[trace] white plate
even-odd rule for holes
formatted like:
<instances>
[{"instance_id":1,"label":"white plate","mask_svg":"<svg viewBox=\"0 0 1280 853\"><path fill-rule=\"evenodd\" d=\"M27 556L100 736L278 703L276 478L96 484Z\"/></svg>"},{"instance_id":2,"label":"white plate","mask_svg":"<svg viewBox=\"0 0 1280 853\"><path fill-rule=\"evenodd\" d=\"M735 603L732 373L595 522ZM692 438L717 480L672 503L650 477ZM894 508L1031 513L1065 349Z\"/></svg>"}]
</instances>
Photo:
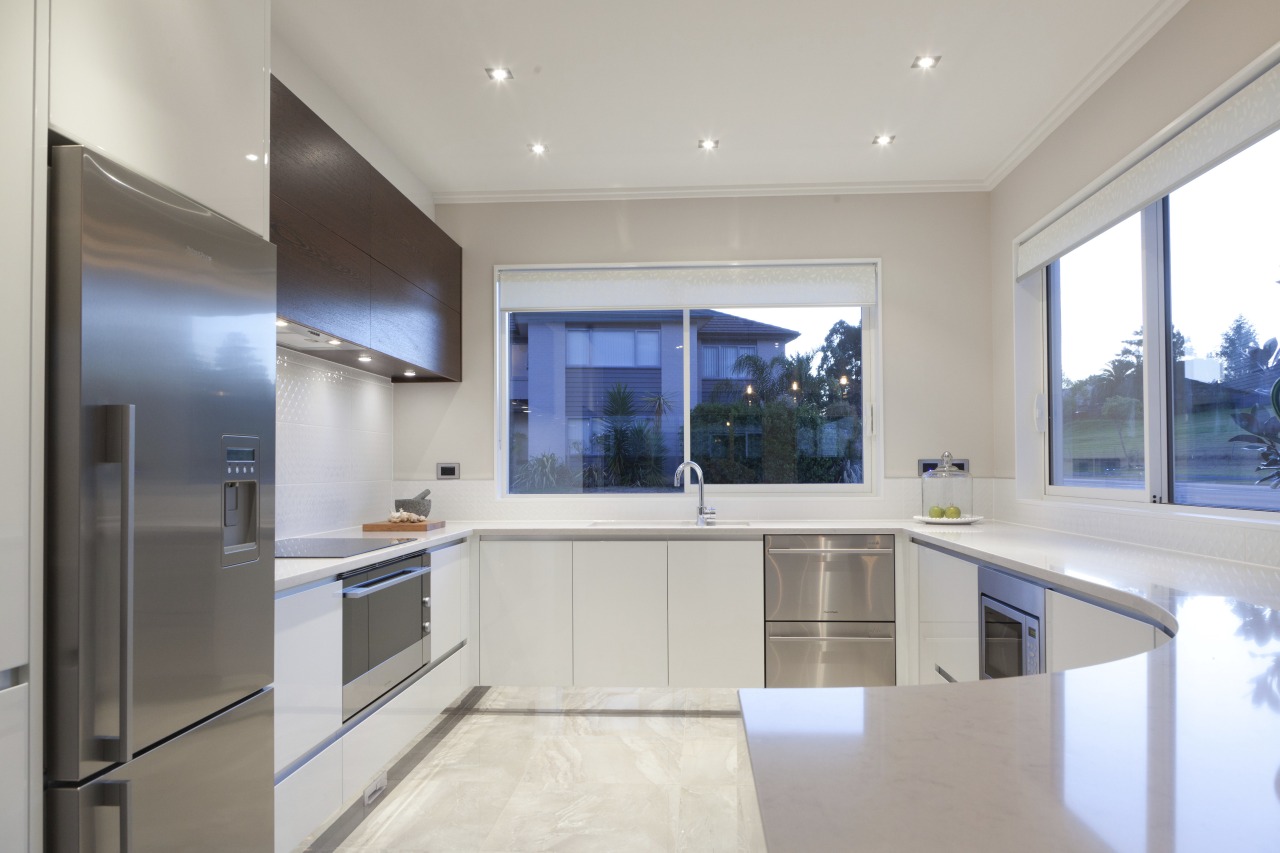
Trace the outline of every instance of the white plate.
<instances>
[{"instance_id":1,"label":"white plate","mask_svg":"<svg viewBox=\"0 0 1280 853\"><path fill-rule=\"evenodd\" d=\"M958 525L971 524L983 520L983 516L966 516L951 519L945 518L933 518L925 516L917 515L912 517L917 521L929 524Z\"/></svg>"}]
</instances>

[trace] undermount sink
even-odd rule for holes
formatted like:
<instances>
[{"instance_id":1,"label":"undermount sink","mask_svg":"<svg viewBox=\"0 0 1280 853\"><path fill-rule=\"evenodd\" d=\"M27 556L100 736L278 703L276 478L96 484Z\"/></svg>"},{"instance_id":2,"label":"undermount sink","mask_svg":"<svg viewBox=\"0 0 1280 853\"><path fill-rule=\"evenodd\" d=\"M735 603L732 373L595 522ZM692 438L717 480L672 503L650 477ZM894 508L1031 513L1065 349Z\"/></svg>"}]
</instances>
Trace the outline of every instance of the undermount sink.
<instances>
[{"instance_id":1,"label":"undermount sink","mask_svg":"<svg viewBox=\"0 0 1280 853\"><path fill-rule=\"evenodd\" d=\"M672 527L689 528L698 526L695 520L601 520L590 522L588 526L595 527L624 528L668 528ZM708 522L705 527L749 527L751 522L742 520L718 520Z\"/></svg>"}]
</instances>

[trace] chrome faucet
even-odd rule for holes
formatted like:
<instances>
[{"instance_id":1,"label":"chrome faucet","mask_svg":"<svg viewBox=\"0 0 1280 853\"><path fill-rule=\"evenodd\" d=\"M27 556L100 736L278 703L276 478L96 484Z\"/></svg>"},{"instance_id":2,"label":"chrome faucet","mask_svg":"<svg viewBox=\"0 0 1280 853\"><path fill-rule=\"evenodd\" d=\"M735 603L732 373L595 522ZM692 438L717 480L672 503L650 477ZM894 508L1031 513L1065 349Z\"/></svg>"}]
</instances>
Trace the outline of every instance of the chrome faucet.
<instances>
[{"instance_id":1,"label":"chrome faucet","mask_svg":"<svg viewBox=\"0 0 1280 853\"><path fill-rule=\"evenodd\" d=\"M705 526L710 522L714 522L716 515L715 508L705 506L703 488L704 490L704 478L703 473L699 465L692 461L685 461L679 465L675 472L673 486L678 487L682 486L682 478L689 469L697 475L698 485L698 491L697 526Z\"/></svg>"}]
</instances>

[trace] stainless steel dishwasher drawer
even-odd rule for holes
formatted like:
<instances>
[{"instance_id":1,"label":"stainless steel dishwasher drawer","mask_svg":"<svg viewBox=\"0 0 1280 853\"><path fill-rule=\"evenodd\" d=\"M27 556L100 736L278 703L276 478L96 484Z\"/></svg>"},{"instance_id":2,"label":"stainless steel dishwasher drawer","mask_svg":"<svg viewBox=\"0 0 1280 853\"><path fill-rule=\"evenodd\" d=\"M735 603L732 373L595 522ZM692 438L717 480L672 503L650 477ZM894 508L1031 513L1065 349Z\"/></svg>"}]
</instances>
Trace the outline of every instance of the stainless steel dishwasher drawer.
<instances>
[{"instance_id":1,"label":"stainless steel dishwasher drawer","mask_svg":"<svg viewBox=\"0 0 1280 853\"><path fill-rule=\"evenodd\" d=\"M766 537L765 620L812 621L860 621L893 622L895 618L894 579L894 536L885 534L844 534L840 535L791 535Z\"/></svg>"},{"instance_id":2,"label":"stainless steel dishwasher drawer","mask_svg":"<svg viewBox=\"0 0 1280 853\"><path fill-rule=\"evenodd\" d=\"M770 622L766 627L765 687L815 687L888 686L896 684L895 627L893 623L866 622L862 623L828 622Z\"/></svg>"}]
</instances>

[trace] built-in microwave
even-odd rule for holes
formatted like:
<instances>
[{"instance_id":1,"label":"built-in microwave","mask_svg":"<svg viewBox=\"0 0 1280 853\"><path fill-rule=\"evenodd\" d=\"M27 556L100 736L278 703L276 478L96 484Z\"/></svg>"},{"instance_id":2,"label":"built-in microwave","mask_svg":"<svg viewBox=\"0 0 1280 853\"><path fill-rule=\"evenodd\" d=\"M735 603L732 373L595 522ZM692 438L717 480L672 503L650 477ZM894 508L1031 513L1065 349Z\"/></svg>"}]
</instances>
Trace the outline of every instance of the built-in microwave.
<instances>
[{"instance_id":1,"label":"built-in microwave","mask_svg":"<svg viewBox=\"0 0 1280 853\"><path fill-rule=\"evenodd\" d=\"M979 673L981 679L992 679L1044 672L1044 587L987 566L979 566Z\"/></svg>"}]
</instances>

